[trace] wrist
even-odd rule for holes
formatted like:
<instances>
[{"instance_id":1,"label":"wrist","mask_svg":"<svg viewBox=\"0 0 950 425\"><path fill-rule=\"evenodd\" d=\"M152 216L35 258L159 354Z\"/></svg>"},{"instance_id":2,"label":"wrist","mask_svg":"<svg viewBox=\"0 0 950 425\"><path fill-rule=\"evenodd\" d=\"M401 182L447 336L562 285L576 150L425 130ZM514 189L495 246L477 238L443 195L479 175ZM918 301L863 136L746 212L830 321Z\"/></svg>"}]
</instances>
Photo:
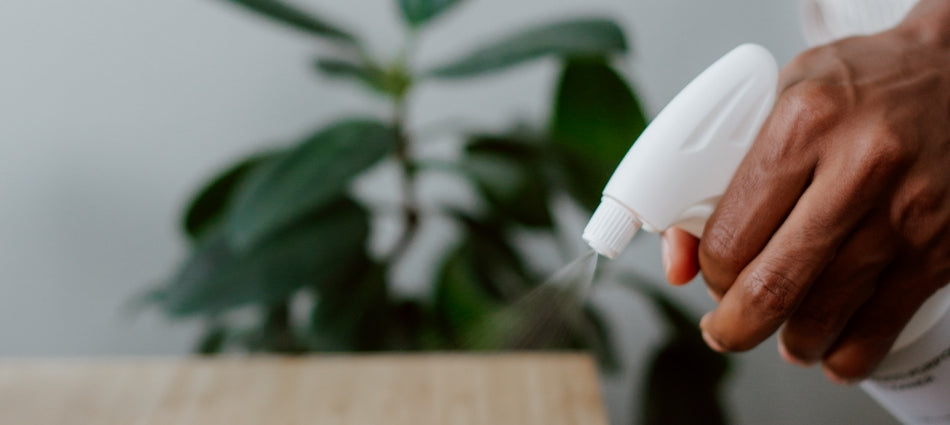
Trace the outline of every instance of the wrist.
<instances>
[{"instance_id":1,"label":"wrist","mask_svg":"<svg viewBox=\"0 0 950 425\"><path fill-rule=\"evenodd\" d=\"M920 0L897 27L897 30L912 37L925 44L930 44L945 47L950 47L950 0Z\"/></svg>"}]
</instances>

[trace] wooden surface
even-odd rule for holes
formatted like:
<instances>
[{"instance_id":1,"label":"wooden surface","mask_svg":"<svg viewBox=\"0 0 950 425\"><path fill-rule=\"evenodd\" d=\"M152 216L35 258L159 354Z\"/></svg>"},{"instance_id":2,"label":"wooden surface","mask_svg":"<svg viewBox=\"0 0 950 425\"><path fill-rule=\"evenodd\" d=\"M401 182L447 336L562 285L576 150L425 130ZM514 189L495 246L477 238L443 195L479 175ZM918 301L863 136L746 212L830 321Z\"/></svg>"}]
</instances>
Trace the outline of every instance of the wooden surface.
<instances>
[{"instance_id":1,"label":"wooden surface","mask_svg":"<svg viewBox=\"0 0 950 425\"><path fill-rule=\"evenodd\" d=\"M47 425L146 425L230 425L253 424L280 425L312 424L355 425L456 425L606 425L593 362L586 356L566 354L562 355L511 355L379 356L286 358L153 360L0 360L0 424Z\"/></svg>"}]
</instances>

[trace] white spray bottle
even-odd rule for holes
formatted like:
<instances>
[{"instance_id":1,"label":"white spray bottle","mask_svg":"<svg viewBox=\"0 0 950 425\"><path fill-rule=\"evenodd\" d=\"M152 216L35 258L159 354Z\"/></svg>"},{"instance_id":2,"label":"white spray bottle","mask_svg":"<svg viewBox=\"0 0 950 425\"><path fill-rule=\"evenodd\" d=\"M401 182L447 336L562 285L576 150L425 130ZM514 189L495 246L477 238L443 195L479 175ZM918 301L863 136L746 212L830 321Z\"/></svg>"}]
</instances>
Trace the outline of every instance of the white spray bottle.
<instances>
[{"instance_id":1,"label":"white spray bottle","mask_svg":"<svg viewBox=\"0 0 950 425\"><path fill-rule=\"evenodd\" d=\"M716 62L684 88L660 113L644 131L623 159L604 189L601 203L584 230L583 237L597 253L612 259L621 252L640 228L659 233L675 225L700 238L704 226L774 105L777 88L778 68L773 56L761 46L746 44L736 48ZM950 313L950 284L926 302L902 332L889 355L862 387L905 424L950 424Z\"/></svg>"}]
</instances>

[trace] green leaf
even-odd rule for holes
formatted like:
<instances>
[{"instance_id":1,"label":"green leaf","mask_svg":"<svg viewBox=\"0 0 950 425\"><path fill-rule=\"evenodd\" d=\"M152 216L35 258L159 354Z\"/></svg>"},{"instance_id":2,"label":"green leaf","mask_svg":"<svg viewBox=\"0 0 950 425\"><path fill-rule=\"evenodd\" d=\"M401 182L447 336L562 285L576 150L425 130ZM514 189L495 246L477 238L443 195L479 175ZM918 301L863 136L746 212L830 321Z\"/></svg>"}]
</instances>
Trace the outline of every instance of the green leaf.
<instances>
[{"instance_id":1,"label":"green leaf","mask_svg":"<svg viewBox=\"0 0 950 425\"><path fill-rule=\"evenodd\" d=\"M607 371L615 369L619 362L605 323L597 312L588 306L584 307L585 300L579 297L576 291L556 285L536 285L539 280L526 277L519 265L518 255L492 234L494 226L460 216L471 228L469 236L447 257L440 271L435 294L435 313L443 328L443 333L449 335L455 347L468 350L525 350L580 349L592 351Z\"/></svg>"},{"instance_id":2,"label":"green leaf","mask_svg":"<svg viewBox=\"0 0 950 425\"><path fill-rule=\"evenodd\" d=\"M470 54L428 72L430 76L441 78L454 78L467 77L497 71L548 55L571 57L603 56L626 51L627 46L623 30L611 20L593 18L557 22L537 27L503 38L478 49Z\"/></svg>"},{"instance_id":3,"label":"green leaf","mask_svg":"<svg viewBox=\"0 0 950 425\"><path fill-rule=\"evenodd\" d=\"M332 77L353 79L374 90L380 92L386 92L387 88L385 73L376 67L364 64L354 63L346 60L330 58L321 58L316 60L315 65L319 70Z\"/></svg>"},{"instance_id":4,"label":"green leaf","mask_svg":"<svg viewBox=\"0 0 950 425\"><path fill-rule=\"evenodd\" d=\"M465 231L463 243L473 265L482 291L497 301L510 301L515 297L520 295L538 283L539 279L530 273L522 256L511 241L506 224L497 218L481 219L457 212L452 215L461 223Z\"/></svg>"},{"instance_id":5,"label":"green leaf","mask_svg":"<svg viewBox=\"0 0 950 425\"><path fill-rule=\"evenodd\" d=\"M262 352L288 354L299 354L307 350L301 343L292 323L290 304L291 300L287 299L265 307L263 322L258 328L251 331L244 341L246 347L253 352Z\"/></svg>"},{"instance_id":6,"label":"green leaf","mask_svg":"<svg viewBox=\"0 0 950 425\"><path fill-rule=\"evenodd\" d=\"M624 285L644 295L653 302L667 326L667 337L661 346L655 350L648 362L648 372L642 384L640 406L641 416L633 423L651 425L681 424L722 425L728 423L726 410L723 406L723 382L728 375L730 363L727 357L708 348L702 338L697 319L684 308L641 277L634 275L622 281ZM690 409L683 409L681 400L690 400Z\"/></svg>"},{"instance_id":7,"label":"green leaf","mask_svg":"<svg viewBox=\"0 0 950 425\"><path fill-rule=\"evenodd\" d=\"M231 248L223 234L208 238L199 245L167 286L162 291L159 301L167 314L179 317L195 315L214 315L242 305L255 304L268 306L285 300L304 286L333 286L347 282L362 257L369 232L369 217L367 212L355 202L344 199L287 225L247 252L239 252Z\"/></svg>"},{"instance_id":8,"label":"green leaf","mask_svg":"<svg viewBox=\"0 0 950 425\"><path fill-rule=\"evenodd\" d=\"M499 348L509 331L506 324L493 319L501 307L527 291L532 286L520 256L505 236L503 226L496 222L485 222L458 211L452 214L464 226L466 234L458 246L447 255L440 268L435 288L434 303L434 314L442 329L441 333L452 348L475 349Z\"/></svg>"},{"instance_id":9,"label":"green leaf","mask_svg":"<svg viewBox=\"0 0 950 425\"><path fill-rule=\"evenodd\" d=\"M352 120L338 123L309 137L296 147L251 176L242 186L226 225L229 240L238 251L245 251L277 229L309 212L323 207L340 197L348 186L352 178L378 162L392 151L395 143L394 132L388 127L379 122L364 120Z\"/></svg>"},{"instance_id":10,"label":"green leaf","mask_svg":"<svg viewBox=\"0 0 950 425\"><path fill-rule=\"evenodd\" d=\"M708 425L723 425L728 423L723 401L721 380L726 376L728 362L723 356L712 352L704 345L696 344L692 340L671 339L658 349L648 364L648 373L642 390L643 398L640 402L642 417L633 423L649 425L687 424ZM683 400L689 400L689 408L683 409Z\"/></svg>"},{"instance_id":11,"label":"green leaf","mask_svg":"<svg viewBox=\"0 0 950 425\"><path fill-rule=\"evenodd\" d=\"M420 27L439 15L445 12L461 2L458 0L399 0L400 7L404 20L412 27Z\"/></svg>"},{"instance_id":12,"label":"green leaf","mask_svg":"<svg viewBox=\"0 0 950 425\"><path fill-rule=\"evenodd\" d=\"M559 152L559 162L563 168L568 191L584 206L591 209L598 205L603 188L613 171L627 151L646 126L646 120L638 101L631 88L619 74L602 60L571 60L566 64L558 86L551 128L555 146Z\"/></svg>"},{"instance_id":13,"label":"green leaf","mask_svg":"<svg viewBox=\"0 0 950 425\"><path fill-rule=\"evenodd\" d=\"M437 282L435 297L435 311L445 332L454 343L455 347L468 350L510 350L567 348L573 340L573 326L579 317L580 305L583 301L568 297L566 293L553 286L535 286L539 280L527 276L517 252L508 243L502 228L493 223L480 221L458 214L469 233L456 250L452 251L443 264Z\"/></svg>"},{"instance_id":14,"label":"green leaf","mask_svg":"<svg viewBox=\"0 0 950 425\"><path fill-rule=\"evenodd\" d=\"M387 349L399 351L415 351L427 348L434 350L450 348L449 346L438 341L431 345L427 338L438 331L438 325L433 314L428 307L415 300L407 300L396 303L389 308L389 334L386 339Z\"/></svg>"},{"instance_id":15,"label":"green leaf","mask_svg":"<svg viewBox=\"0 0 950 425\"><path fill-rule=\"evenodd\" d=\"M214 324L208 328L193 351L198 354L205 355L218 354L222 352L229 335L228 329L222 325L218 324Z\"/></svg>"},{"instance_id":16,"label":"green leaf","mask_svg":"<svg viewBox=\"0 0 950 425\"><path fill-rule=\"evenodd\" d=\"M314 35L352 43L356 40L352 35L322 19L282 1L276 0L226 0L232 3L238 5L283 24Z\"/></svg>"},{"instance_id":17,"label":"green leaf","mask_svg":"<svg viewBox=\"0 0 950 425\"><path fill-rule=\"evenodd\" d=\"M412 83L412 77L404 66L398 63L387 69L383 69L372 63L357 63L347 60L331 58L321 58L316 60L315 65L320 71L332 77L352 79L377 92L389 95L393 98L402 98Z\"/></svg>"},{"instance_id":18,"label":"green leaf","mask_svg":"<svg viewBox=\"0 0 950 425\"><path fill-rule=\"evenodd\" d=\"M482 278L477 271L477 266L473 258L472 247L463 245L450 253L441 267L435 289L435 312L446 333L450 335L458 345L463 347L469 342L472 331L499 308L500 304L483 291Z\"/></svg>"},{"instance_id":19,"label":"green leaf","mask_svg":"<svg viewBox=\"0 0 950 425\"><path fill-rule=\"evenodd\" d=\"M387 320L388 316L388 293L385 268L363 257L358 268L359 273L352 275L350 279L338 281L333 285L325 285L320 288L318 301L311 314L309 348L320 351L363 351L384 349L390 325Z\"/></svg>"},{"instance_id":20,"label":"green leaf","mask_svg":"<svg viewBox=\"0 0 950 425\"><path fill-rule=\"evenodd\" d=\"M531 227L549 228L554 225L550 209L550 183L542 171L541 156L537 146L524 141L516 140L505 137L477 136L467 145L463 168L473 180L489 203L500 216Z\"/></svg>"},{"instance_id":21,"label":"green leaf","mask_svg":"<svg viewBox=\"0 0 950 425\"><path fill-rule=\"evenodd\" d=\"M254 170L269 160L274 158L277 154L259 154L243 160L217 176L197 193L190 202L182 221L183 229L192 241L196 241L205 234L217 227L220 223L232 201L237 189L242 181Z\"/></svg>"}]
</instances>

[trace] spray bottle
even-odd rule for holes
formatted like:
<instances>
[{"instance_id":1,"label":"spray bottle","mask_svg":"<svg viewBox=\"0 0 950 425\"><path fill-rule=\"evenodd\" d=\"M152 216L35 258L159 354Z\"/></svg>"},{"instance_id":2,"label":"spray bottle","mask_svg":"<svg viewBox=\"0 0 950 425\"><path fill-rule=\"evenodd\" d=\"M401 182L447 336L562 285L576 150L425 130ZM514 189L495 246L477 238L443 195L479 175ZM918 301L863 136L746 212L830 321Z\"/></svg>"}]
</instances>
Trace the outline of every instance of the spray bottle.
<instances>
[{"instance_id":1,"label":"spray bottle","mask_svg":"<svg viewBox=\"0 0 950 425\"><path fill-rule=\"evenodd\" d=\"M778 67L772 55L761 46L746 44L738 47L717 61L689 84L668 104L645 130L623 159L604 189L601 203L584 230L583 237L597 253L612 259L624 249L639 229L658 233L675 225L700 238L707 221L774 105L777 89ZM929 299L906 326L888 355L872 376L860 385L874 398L902 422L910 424L950 424L950 313L950 284Z\"/></svg>"}]
</instances>

